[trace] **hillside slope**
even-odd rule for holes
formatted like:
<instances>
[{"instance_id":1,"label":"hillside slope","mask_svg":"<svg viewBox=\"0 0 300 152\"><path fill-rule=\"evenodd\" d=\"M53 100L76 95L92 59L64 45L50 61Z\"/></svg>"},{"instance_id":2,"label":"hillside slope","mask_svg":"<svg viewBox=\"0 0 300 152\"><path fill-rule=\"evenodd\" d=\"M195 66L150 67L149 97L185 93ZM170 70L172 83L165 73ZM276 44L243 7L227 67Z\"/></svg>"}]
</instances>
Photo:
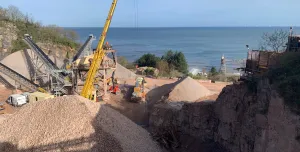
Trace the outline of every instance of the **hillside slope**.
<instances>
[{"instance_id":1,"label":"hillside slope","mask_svg":"<svg viewBox=\"0 0 300 152\"><path fill-rule=\"evenodd\" d=\"M24 38L24 34L30 34L35 42L37 43L40 48L42 48L45 53L53 52L57 52L57 57L65 57L67 51L71 53L79 47L79 45L76 41L78 37L74 31L68 30L58 27L54 25L45 26L40 23L35 21L30 17L26 14L22 13L18 8L13 6L9 6L8 8L0 8L0 52L1 57L11 53L21 50L30 48L26 44L22 39Z\"/></svg>"}]
</instances>

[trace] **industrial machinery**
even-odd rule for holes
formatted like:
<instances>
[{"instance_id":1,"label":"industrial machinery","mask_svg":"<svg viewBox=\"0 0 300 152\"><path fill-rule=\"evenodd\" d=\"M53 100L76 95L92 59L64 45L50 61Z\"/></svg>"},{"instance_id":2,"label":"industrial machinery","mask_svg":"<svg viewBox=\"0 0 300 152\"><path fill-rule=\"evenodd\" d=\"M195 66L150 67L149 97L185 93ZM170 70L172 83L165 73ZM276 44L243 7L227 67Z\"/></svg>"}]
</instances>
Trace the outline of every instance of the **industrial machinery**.
<instances>
[{"instance_id":1,"label":"industrial machinery","mask_svg":"<svg viewBox=\"0 0 300 152\"><path fill-rule=\"evenodd\" d=\"M117 78L112 77L108 79L107 80L107 85L110 86L109 89L110 92L114 94L119 94L120 92L119 86L118 83L119 85Z\"/></svg>"},{"instance_id":2,"label":"industrial machinery","mask_svg":"<svg viewBox=\"0 0 300 152\"><path fill-rule=\"evenodd\" d=\"M37 91L37 90L41 92L46 93L47 91L31 81L26 78L20 74L8 67L1 63L0 64L0 71L4 74L11 78L23 86L27 89L31 91Z\"/></svg>"},{"instance_id":3,"label":"industrial machinery","mask_svg":"<svg viewBox=\"0 0 300 152\"><path fill-rule=\"evenodd\" d=\"M116 9L117 0L113 0L111 7L109 11L107 19L104 26L103 31L99 40L96 51L94 54L93 59L91 65L87 74L87 77L84 86L82 90L81 95L82 96L89 99L92 99L93 96L92 93L94 90L94 83L96 74L102 62L106 52L103 50L103 46L106 36L107 32L111 22L114 13L115 7ZM106 93L107 88L104 88L104 89ZM105 77L105 73L104 75L104 79L106 79ZM104 95L105 97L105 94ZM95 99L95 96L94 97Z\"/></svg>"},{"instance_id":4,"label":"industrial machinery","mask_svg":"<svg viewBox=\"0 0 300 152\"><path fill-rule=\"evenodd\" d=\"M111 91L113 93L117 93L119 90L118 85L115 83L108 89L107 87L107 83L105 83L111 79L107 79L106 75L110 75L108 70L112 70L114 76L114 72L116 69L116 56L115 51L108 43L104 46L106 35L112 19L117 2L117 0L113 0L111 7L95 52L92 54L91 44L95 37L91 34L83 45L77 52L73 59L71 59L61 68L57 67L56 63L54 63L44 51L36 45L29 34L25 34L23 40L32 49L31 55L29 55L28 50L23 51L26 58L26 64L30 70L30 80L1 63L0 64L0 71L15 81L19 85L21 85L23 90L34 92L38 91L44 93L54 94L56 96L66 95L81 91L82 96L96 102L100 93L99 88L104 89L104 97L106 94L107 90ZM85 64L86 58L90 63L88 68L78 66L81 57ZM94 80L100 75L101 76L102 82ZM99 87L98 82L103 83L103 87ZM80 83L84 84L82 89L78 89L81 85ZM111 52L112 57L106 56ZM37 80L42 84L42 86L38 85ZM113 77L112 78L111 82L115 82ZM49 86L44 86L46 84Z\"/></svg>"},{"instance_id":5,"label":"industrial machinery","mask_svg":"<svg viewBox=\"0 0 300 152\"><path fill-rule=\"evenodd\" d=\"M146 91L145 93L145 88L146 82L144 78L142 77L138 77L136 80L134 90L131 97L131 101L134 102L138 102L145 101Z\"/></svg>"}]
</instances>

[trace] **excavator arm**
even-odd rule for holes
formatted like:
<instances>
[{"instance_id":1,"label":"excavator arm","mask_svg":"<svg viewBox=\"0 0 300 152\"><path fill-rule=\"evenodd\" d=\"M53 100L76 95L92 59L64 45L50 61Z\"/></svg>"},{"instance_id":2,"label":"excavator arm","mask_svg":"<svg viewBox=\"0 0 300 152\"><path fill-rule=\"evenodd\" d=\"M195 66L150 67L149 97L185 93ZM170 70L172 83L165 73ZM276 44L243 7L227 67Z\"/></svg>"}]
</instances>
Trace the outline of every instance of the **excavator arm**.
<instances>
[{"instance_id":1,"label":"excavator arm","mask_svg":"<svg viewBox=\"0 0 300 152\"><path fill-rule=\"evenodd\" d=\"M96 74L102 61L104 56L105 56L105 51L103 50L103 46L106 36L106 35L112 19L116 6L118 0L113 0L111 7L102 32L101 36L98 43L96 51L93 58L92 63L88 72L86 81L85 82L81 95L82 96L86 98L91 99L92 97L93 87L95 79Z\"/></svg>"}]
</instances>

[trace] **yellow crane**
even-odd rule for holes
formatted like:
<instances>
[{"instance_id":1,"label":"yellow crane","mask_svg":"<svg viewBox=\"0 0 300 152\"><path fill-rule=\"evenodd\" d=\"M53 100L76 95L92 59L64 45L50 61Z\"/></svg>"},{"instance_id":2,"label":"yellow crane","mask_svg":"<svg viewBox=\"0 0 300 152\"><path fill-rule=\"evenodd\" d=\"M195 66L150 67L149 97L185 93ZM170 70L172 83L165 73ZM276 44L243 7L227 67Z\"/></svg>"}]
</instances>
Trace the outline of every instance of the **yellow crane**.
<instances>
[{"instance_id":1,"label":"yellow crane","mask_svg":"<svg viewBox=\"0 0 300 152\"><path fill-rule=\"evenodd\" d=\"M92 63L88 72L86 81L85 82L81 95L82 96L86 98L91 99L93 98L92 92L94 91L94 87L93 87L95 79L96 74L102 61L104 56L105 56L105 51L103 50L103 46L106 36L107 32L111 22L116 6L118 0L113 0L111 7L102 32L101 36L98 43L96 51L93 58Z\"/></svg>"}]
</instances>

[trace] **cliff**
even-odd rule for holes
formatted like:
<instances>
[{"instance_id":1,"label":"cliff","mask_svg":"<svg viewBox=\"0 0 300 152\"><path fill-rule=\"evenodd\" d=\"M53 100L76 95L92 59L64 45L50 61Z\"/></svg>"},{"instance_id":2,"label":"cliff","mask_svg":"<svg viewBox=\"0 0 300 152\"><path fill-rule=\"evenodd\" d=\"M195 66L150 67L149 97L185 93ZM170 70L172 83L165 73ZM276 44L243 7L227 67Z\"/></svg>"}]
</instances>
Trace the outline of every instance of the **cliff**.
<instances>
[{"instance_id":1,"label":"cliff","mask_svg":"<svg viewBox=\"0 0 300 152\"><path fill-rule=\"evenodd\" d=\"M300 152L300 116L294 113L285 105L284 101L272 87L267 79L262 79L257 83L255 91L249 89L249 84L241 82L225 87L215 102L185 103L182 108L176 109L169 105L156 105L150 116L150 126L153 131L161 127L165 127L176 126L178 129L177 133L181 136L186 135L192 138L196 138L194 144L213 143L218 147L222 147L222 151L239 152ZM182 139L181 148L187 143ZM214 147L213 150L219 150L219 148ZM206 149L198 149L204 151ZM193 146L193 143L188 146Z\"/></svg>"},{"instance_id":2,"label":"cliff","mask_svg":"<svg viewBox=\"0 0 300 152\"><path fill-rule=\"evenodd\" d=\"M67 52L72 53L80 46L76 41L78 36L75 32L71 30L67 30L56 26L44 26L39 23L34 21L27 16L19 12L18 18L13 18L9 15L11 10L7 9L0 9L0 19L1 17L0 24L0 60L11 53L29 48L25 42L23 42L24 34L30 34L39 47L48 54L49 52L58 57L64 58Z\"/></svg>"}]
</instances>

